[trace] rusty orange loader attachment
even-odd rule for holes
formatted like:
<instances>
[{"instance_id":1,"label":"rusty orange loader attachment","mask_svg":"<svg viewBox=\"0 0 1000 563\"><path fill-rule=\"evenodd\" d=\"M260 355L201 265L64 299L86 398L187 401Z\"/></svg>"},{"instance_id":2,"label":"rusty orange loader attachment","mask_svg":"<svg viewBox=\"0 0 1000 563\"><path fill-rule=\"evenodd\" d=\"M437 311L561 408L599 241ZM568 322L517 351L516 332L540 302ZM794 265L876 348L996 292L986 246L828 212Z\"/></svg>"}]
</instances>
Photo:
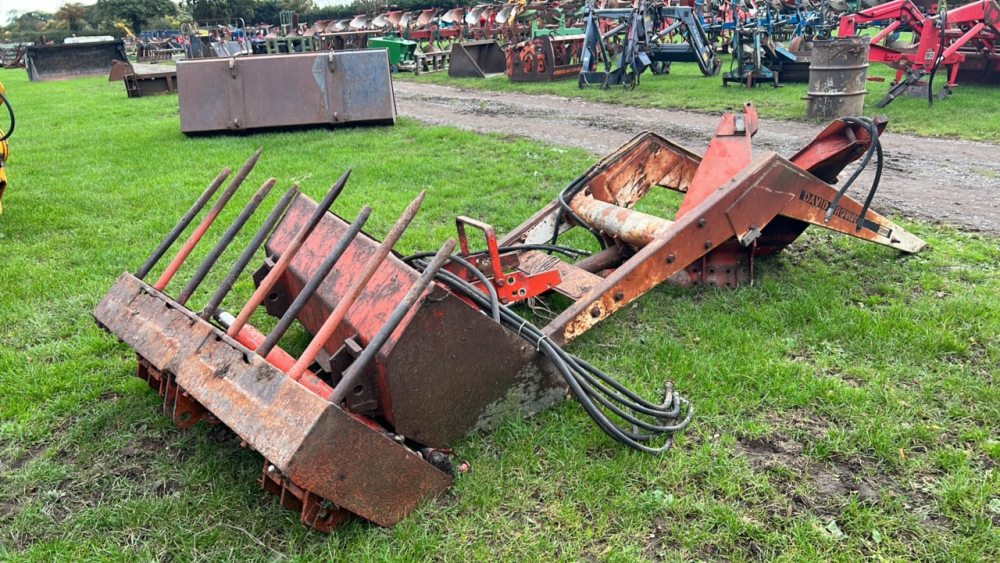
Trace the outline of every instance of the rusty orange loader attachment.
<instances>
[{"instance_id":1,"label":"rusty orange loader attachment","mask_svg":"<svg viewBox=\"0 0 1000 563\"><path fill-rule=\"evenodd\" d=\"M612 440L651 455L668 451L672 436L691 422L694 408L667 381L664 397L648 401L595 366L563 349L564 345L661 282L737 286L751 281L755 257L780 251L813 224L905 252L921 250L925 243L868 208L873 189L864 204L844 194L857 173L840 190L831 185L852 160L881 162L881 120L838 120L790 159L768 152L752 158L750 141L757 128L757 114L749 104L741 114L727 114L703 158L651 133L640 135L595 165L521 226L500 239L490 225L464 216L456 219L457 240L449 239L438 251L402 256L391 250L416 215L425 196L422 192L406 209L383 241L362 230L372 211L367 206L351 221L330 210L351 174L345 173L318 204L292 186L282 195L215 291L205 291L200 309L190 305L205 278L276 184L273 178L263 184L177 292L166 290L260 157L259 150L235 176L166 266L159 263L232 173L225 168L136 273L123 273L93 312L98 323L136 350L139 376L161 394L164 413L184 428L200 421L227 426L263 457L262 487L300 514L302 523L328 533L354 515L388 527L410 514L422 501L443 492L467 466L454 458L452 448L463 437L512 412L535 413L571 396ZM656 186L687 193L673 220L637 212L631 207ZM545 326L537 327L517 313L520 307L558 292L571 302ZM264 262L252 275L257 288L248 301L228 312L225 300L263 245ZM558 245L559 236L578 226L599 238L601 250L593 254ZM313 337L298 357L281 349L280 340L297 320ZM261 308L279 320L267 335L253 327L250 318Z\"/></svg>"}]
</instances>

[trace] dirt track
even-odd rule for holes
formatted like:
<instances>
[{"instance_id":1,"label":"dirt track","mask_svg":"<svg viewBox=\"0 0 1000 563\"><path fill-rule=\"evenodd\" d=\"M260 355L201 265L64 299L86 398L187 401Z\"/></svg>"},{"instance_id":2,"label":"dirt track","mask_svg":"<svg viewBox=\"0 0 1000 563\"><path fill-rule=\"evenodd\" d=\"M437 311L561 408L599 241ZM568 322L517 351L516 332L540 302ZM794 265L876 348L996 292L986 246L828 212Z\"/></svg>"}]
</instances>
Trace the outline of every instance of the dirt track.
<instances>
[{"instance_id":1,"label":"dirt track","mask_svg":"<svg viewBox=\"0 0 1000 563\"><path fill-rule=\"evenodd\" d=\"M583 148L598 155L605 155L640 131L650 130L700 153L706 148L719 120L717 115L671 110L634 108L559 97L471 90L439 85L398 81L394 84L399 114L433 125L449 125L484 133L489 132L526 137L559 145ZM888 132L882 136L886 159L881 184L873 208L884 213L893 211L908 217L916 217L1000 234L1000 145L960 140L925 138ZM772 150L789 157L815 136L821 128L812 124L762 119L754 146L757 151ZM859 190L866 190L873 176L874 165L855 184Z\"/></svg>"}]
</instances>

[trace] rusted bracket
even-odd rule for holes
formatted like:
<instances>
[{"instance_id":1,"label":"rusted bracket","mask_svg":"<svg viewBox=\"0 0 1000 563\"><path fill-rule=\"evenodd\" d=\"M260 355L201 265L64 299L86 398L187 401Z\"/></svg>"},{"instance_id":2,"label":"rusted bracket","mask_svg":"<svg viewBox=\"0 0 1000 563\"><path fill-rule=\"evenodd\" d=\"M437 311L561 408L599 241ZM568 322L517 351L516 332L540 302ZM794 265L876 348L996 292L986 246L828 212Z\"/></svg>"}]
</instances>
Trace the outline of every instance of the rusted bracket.
<instances>
[{"instance_id":1,"label":"rusted bracket","mask_svg":"<svg viewBox=\"0 0 1000 563\"><path fill-rule=\"evenodd\" d=\"M494 228L490 225L461 215L456 220L456 225L462 257L468 259L472 257L466 229L466 225L483 231L487 242L486 256L478 261L477 265L485 274L492 274L490 281L497 293L500 302L505 305L537 296L549 291L560 284L562 280L557 269L550 269L543 272L531 274L516 270L504 274L504 264L500 254ZM473 285L486 292L480 281L474 281Z\"/></svg>"}]
</instances>

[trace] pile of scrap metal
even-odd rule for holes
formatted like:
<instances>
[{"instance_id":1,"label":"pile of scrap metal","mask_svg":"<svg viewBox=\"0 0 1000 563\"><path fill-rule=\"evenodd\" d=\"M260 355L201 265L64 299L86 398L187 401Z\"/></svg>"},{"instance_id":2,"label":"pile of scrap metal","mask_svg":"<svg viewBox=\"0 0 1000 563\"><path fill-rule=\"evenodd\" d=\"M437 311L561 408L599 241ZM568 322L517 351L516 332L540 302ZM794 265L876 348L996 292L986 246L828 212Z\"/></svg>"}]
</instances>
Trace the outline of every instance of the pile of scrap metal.
<instances>
[{"instance_id":1,"label":"pile of scrap metal","mask_svg":"<svg viewBox=\"0 0 1000 563\"><path fill-rule=\"evenodd\" d=\"M592 3L588 4L579 84L580 88L597 84L607 88L618 85L633 89L639 84L641 74L649 67L654 74L668 74L671 62L696 62L705 76L717 76L722 63L716 57L715 49L698 15L693 8L684 6L668 6L659 1L640 0L635 7L625 8L597 9ZM607 31L602 30L601 20L616 22L616 26ZM604 71L597 70L603 61Z\"/></svg>"},{"instance_id":2,"label":"pile of scrap metal","mask_svg":"<svg viewBox=\"0 0 1000 563\"><path fill-rule=\"evenodd\" d=\"M884 63L896 69L896 78L887 94L876 106L883 107L900 95L926 97L932 106L934 98L933 83L937 71L947 68L944 84L935 96L943 100L956 86L958 81L982 84L1000 84L1000 53L997 42L1000 32L1000 8L995 0L981 0L932 15L927 15L911 0L896 0L841 18L839 36L854 35L862 27L870 25L886 25L879 33L871 38L869 61ZM914 44L889 43L889 38L901 31L913 31Z\"/></svg>"},{"instance_id":3,"label":"pile of scrap metal","mask_svg":"<svg viewBox=\"0 0 1000 563\"><path fill-rule=\"evenodd\" d=\"M391 251L416 214L425 195L419 194L381 243L362 230L372 211L367 205L352 222L329 210L351 174L349 169L318 204L292 186L277 203L216 290L197 298L197 289L276 182L265 182L180 290L167 295L168 285L257 161L260 151L244 166L153 284L144 280L231 173L225 168L136 273L123 273L93 312L98 323L138 352L138 375L163 397L163 411L183 428L198 422L226 425L263 457L263 488L278 495L283 506L301 512L301 523L328 532L355 514L383 526L395 525L422 501L448 488L463 465L448 458L458 439L516 410L530 415L572 396L609 438L642 452L663 454L671 445L671 436L689 423L694 411L667 383L663 402L646 400L588 362L562 347L661 283L731 287L750 283L756 257L778 253L813 224L908 253L924 248L924 242L869 208L875 184L863 204L844 193L875 155L881 168L882 153L878 138L886 122L861 118L835 121L789 159L768 151L752 159L750 143L759 123L752 104L741 114L726 114L703 158L654 134L644 132L593 166L526 222L499 240L491 226L462 216L456 220L459 246L451 239L438 251L402 256ZM631 209L656 186L687 194L673 221ZM265 240L265 263L253 276L257 289L234 316L224 309L225 300ZM544 327L536 327L514 308L558 293L572 302ZM573 262L588 253L558 245L558 238L576 226L593 234L603 250ZM314 337L298 358L278 346L295 319ZM260 307L279 319L268 335L247 322ZM831 185L850 163L863 157L862 165L839 190ZM469 227L485 234L485 250L474 250L467 235Z\"/></svg>"},{"instance_id":4,"label":"pile of scrap metal","mask_svg":"<svg viewBox=\"0 0 1000 563\"><path fill-rule=\"evenodd\" d=\"M316 125L371 124L394 124L397 116L387 53L383 51L356 50L298 53L266 56L204 59L179 61L176 67L181 131L186 134ZM282 96L276 96L268 84L282 84Z\"/></svg>"},{"instance_id":5,"label":"pile of scrap metal","mask_svg":"<svg viewBox=\"0 0 1000 563\"><path fill-rule=\"evenodd\" d=\"M25 51L25 67L31 81L52 81L83 77L106 76L115 61L128 62L123 40L75 43L66 43L58 45L36 45L28 46Z\"/></svg>"},{"instance_id":6,"label":"pile of scrap metal","mask_svg":"<svg viewBox=\"0 0 1000 563\"><path fill-rule=\"evenodd\" d=\"M134 64L130 62L115 61L109 75L109 82L121 81L124 83L128 98L133 98L174 93L177 91L177 72L176 67L165 65Z\"/></svg>"},{"instance_id":7,"label":"pile of scrap metal","mask_svg":"<svg viewBox=\"0 0 1000 563\"><path fill-rule=\"evenodd\" d=\"M15 116L11 105L6 96L6 91L2 83L0 83L0 101L7 110L9 116L10 122L9 126L6 132L0 129L0 215L3 215L3 208L2 201L8 182L6 165L10 155L10 149L8 141L14 130L16 125Z\"/></svg>"}]
</instances>

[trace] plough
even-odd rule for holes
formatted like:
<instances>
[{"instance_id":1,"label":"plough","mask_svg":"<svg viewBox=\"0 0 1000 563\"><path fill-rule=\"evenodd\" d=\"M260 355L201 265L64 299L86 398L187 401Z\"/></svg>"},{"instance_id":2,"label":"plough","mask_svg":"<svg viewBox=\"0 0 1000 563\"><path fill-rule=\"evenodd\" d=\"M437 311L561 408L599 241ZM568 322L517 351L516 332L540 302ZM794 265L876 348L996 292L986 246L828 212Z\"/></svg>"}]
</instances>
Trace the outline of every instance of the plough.
<instances>
[{"instance_id":1,"label":"plough","mask_svg":"<svg viewBox=\"0 0 1000 563\"><path fill-rule=\"evenodd\" d=\"M649 401L562 347L662 282L730 287L751 281L755 256L777 253L813 224L902 251L917 252L925 243L869 208L874 186L864 204L843 194L857 176L856 171L839 191L831 185L852 160L881 161L880 135L886 121L859 118L835 121L790 159L768 151L753 159L750 145L759 120L749 103L740 114L726 114L703 158L652 133L640 134L577 178L552 202L501 239L490 225L463 216L456 219L458 242L451 238L436 252L402 256L391 250L419 210L424 192L411 203L382 242L362 230L372 211L367 205L352 221L329 211L352 173L349 169L318 204L292 186L282 196L216 290L193 308L200 284L275 184L273 178L264 183L179 291L167 292L168 285L258 160L259 150L243 167L154 282L145 280L231 173L225 168L136 273L123 273L94 311L95 320L138 353L138 375L162 395L164 412L183 428L200 420L229 427L264 458L261 484L308 525L327 533L355 514L385 527L395 524L424 500L448 488L465 465L451 462L451 449L459 439L514 409L533 414L572 395L609 437L639 451L661 454L670 448L672 435L689 424L694 411L668 382L663 402ZM673 221L636 211L632 207L656 186L687 194ZM572 302L544 327L535 327L512 307L555 292ZM264 243L266 260L253 276L257 289L235 315L223 309L228 294ZM603 250L573 262L587 253L558 245L558 238L576 226L594 234ZM296 319L314 336L298 358L281 349L280 341ZM260 307L279 319L269 335L257 331L249 321ZM484 234L486 250L473 250L472 231Z\"/></svg>"},{"instance_id":2,"label":"plough","mask_svg":"<svg viewBox=\"0 0 1000 563\"><path fill-rule=\"evenodd\" d=\"M870 61L886 63L896 69L896 79L888 93L876 106L885 107L901 94L926 96L930 105L934 101L933 82L937 71L943 66L949 68L946 83L936 95L939 100L950 94L960 77L967 82L1000 84L1000 54L997 50L997 41L1000 36L1000 7L995 0L981 0L929 16L924 14L912 0L896 0L841 18L839 36L854 35L859 27L874 22L891 21L871 40ZM912 30L919 38L914 46L882 45L882 41L901 28Z\"/></svg>"}]
</instances>

